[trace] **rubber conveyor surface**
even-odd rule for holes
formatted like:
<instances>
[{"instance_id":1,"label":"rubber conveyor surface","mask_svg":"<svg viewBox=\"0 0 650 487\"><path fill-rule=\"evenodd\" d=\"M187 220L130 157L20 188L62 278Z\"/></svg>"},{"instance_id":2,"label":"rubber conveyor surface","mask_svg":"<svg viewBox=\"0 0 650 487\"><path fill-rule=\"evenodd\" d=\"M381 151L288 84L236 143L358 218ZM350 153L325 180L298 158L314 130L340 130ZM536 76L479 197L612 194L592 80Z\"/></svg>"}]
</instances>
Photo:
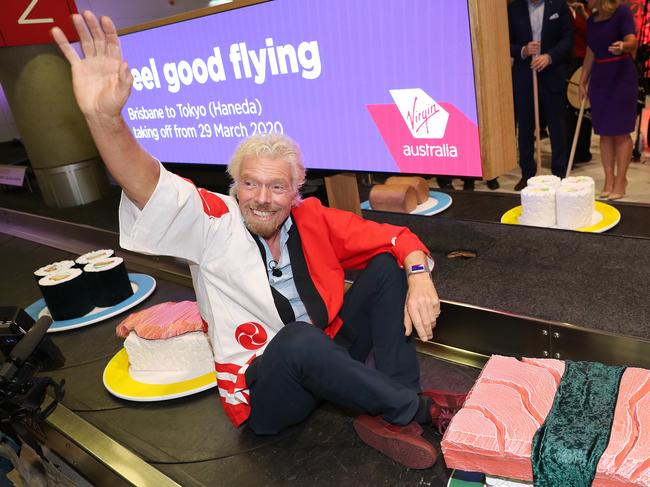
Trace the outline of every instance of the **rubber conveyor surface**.
<instances>
[{"instance_id":1,"label":"rubber conveyor surface","mask_svg":"<svg viewBox=\"0 0 650 487\"><path fill-rule=\"evenodd\" d=\"M436 264L434 279L441 299L557 322L567 323L591 329L650 340L650 300L646 297L650 286L650 243L649 239L480 222L369 211L364 211L364 217L383 223L406 226L419 236L431 252ZM458 250L474 251L478 257L472 259L448 258L449 253Z\"/></svg>"},{"instance_id":2,"label":"rubber conveyor surface","mask_svg":"<svg viewBox=\"0 0 650 487\"><path fill-rule=\"evenodd\" d=\"M163 402L139 403L121 400L110 395L102 386L102 373L107 362L123 345L113 330L125 314L91 326L50 335L66 356L65 368L45 373L53 379L66 379L64 405L182 485L318 485L416 485L445 486L448 476L442 456L434 468L424 471L414 471L403 468L360 442L353 431L351 414L329 405L322 406L308 421L278 436L257 437L246 428L234 429L223 413L216 388L189 397ZM68 253L16 238L0 234L0 253L5 264L5 278L2 285L2 303L25 307L41 297L31 274L33 270L50 262L75 257ZM469 389L478 375L478 370L442 362L422 356L422 385L459 391ZM170 300L194 299L193 291L189 288L158 280L157 289L151 297L129 312ZM441 438L428 427L425 436L437 445Z\"/></svg>"}]
</instances>

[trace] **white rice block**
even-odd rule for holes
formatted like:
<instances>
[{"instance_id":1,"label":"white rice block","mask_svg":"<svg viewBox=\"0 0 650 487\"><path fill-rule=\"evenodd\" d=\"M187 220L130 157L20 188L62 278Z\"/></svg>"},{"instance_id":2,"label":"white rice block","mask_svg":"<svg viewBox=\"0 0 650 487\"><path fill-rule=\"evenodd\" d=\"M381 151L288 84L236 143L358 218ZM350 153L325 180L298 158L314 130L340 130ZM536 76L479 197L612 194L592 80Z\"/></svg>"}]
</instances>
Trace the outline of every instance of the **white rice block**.
<instances>
[{"instance_id":1,"label":"white rice block","mask_svg":"<svg viewBox=\"0 0 650 487\"><path fill-rule=\"evenodd\" d=\"M209 372L213 372L215 365L211 346L207 334L200 332L190 332L172 338L153 340L143 339L133 331L129 333L124 343L130 366L130 372L183 372L190 377L199 376Z\"/></svg>"},{"instance_id":2,"label":"white rice block","mask_svg":"<svg viewBox=\"0 0 650 487\"><path fill-rule=\"evenodd\" d=\"M591 189L587 186L564 185L559 188L556 193L557 205L556 203L557 224L560 228L569 229L575 229L592 225L591 224L593 214L594 202Z\"/></svg>"},{"instance_id":3,"label":"white rice block","mask_svg":"<svg viewBox=\"0 0 650 487\"><path fill-rule=\"evenodd\" d=\"M583 187L585 186L589 188L591 193L591 198L595 201L595 183L592 177L585 176L574 176L563 179L561 184L564 186L569 185L575 187Z\"/></svg>"},{"instance_id":4,"label":"white rice block","mask_svg":"<svg viewBox=\"0 0 650 487\"><path fill-rule=\"evenodd\" d=\"M556 222L556 192L554 188L545 186L534 187L528 186L521 191L522 214L518 222L525 225L547 227L554 226Z\"/></svg>"},{"instance_id":5,"label":"white rice block","mask_svg":"<svg viewBox=\"0 0 650 487\"><path fill-rule=\"evenodd\" d=\"M554 189L560 186L561 182L560 178L554 175L542 175L540 176L536 176L528 179L527 184L528 187L550 187Z\"/></svg>"},{"instance_id":6,"label":"white rice block","mask_svg":"<svg viewBox=\"0 0 650 487\"><path fill-rule=\"evenodd\" d=\"M63 260L65 261L60 261L49 264L40 268L34 272L34 276L43 277L47 275L57 273L68 269L74 266L75 262L71 260Z\"/></svg>"}]
</instances>

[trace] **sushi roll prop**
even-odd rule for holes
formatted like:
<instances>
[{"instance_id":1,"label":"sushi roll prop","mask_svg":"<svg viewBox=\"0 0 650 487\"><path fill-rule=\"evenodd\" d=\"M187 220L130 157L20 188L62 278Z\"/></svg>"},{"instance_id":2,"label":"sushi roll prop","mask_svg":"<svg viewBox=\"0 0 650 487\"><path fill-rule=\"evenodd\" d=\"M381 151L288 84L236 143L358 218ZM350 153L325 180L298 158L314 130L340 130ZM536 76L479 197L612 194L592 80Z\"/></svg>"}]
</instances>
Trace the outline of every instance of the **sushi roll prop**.
<instances>
[{"instance_id":1,"label":"sushi roll prop","mask_svg":"<svg viewBox=\"0 0 650 487\"><path fill-rule=\"evenodd\" d=\"M83 316L94 309L94 304L89 291L89 288L82 270L75 268L71 268L57 273L50 274L41 278L38 283L40 289L51 316L55 320L66 320Z\"/></svg>"},{"instance_id":2,"label":"sushi roll prop","mask_svg":"<svg viewBox=\"0 0 650 487\"><path fill-rule=\"evenodd\" d=\"M104 308L116 305L133 295L133 291L124 261L121 257L107 257L92 262L85 265L83 269L87 280L92 297L95 306Z\"/></svg>"},{"instance_id":3,"label":"sushi roll prop","mask_svg":"<svg viewBox=\"0 0 650 487\"><path fill-rule=\"evenodd\" d=\"M114 256L114 250L110 249L101 249L88 252L80 256L75 260L76 266L82 269L88 264L107 258Z\"/></svg>"},{"instance_id":4,"label":"sushi roll prop","mask_svg":"<svg viewBox=\"0 0 650 487\"><path fill-rule=\"evenodd\" d=\"M42 278L48 275L53 274L73 268L75 266L75 262L71 260L60 261L51 263L36 270L33 274L37 282Z\"/></svg>"}]
</instances>

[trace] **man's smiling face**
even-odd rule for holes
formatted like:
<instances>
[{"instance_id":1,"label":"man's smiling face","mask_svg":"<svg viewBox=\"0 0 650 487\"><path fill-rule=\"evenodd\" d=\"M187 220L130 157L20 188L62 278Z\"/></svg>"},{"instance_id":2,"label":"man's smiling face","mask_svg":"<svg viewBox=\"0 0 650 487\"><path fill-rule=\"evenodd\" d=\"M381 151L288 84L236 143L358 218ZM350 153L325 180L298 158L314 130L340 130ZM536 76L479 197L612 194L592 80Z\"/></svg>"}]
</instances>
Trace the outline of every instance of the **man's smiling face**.
<instances>
[{"instance_id":1,"label":"man's smiling face","mask_svg":"<svg viewBox=\"0 0 650 487\"><path fill-rule=\"evenodd\" d=\"M239 206L246 225L251 232L265 239L271 238L279 231L280 227L290 213L295 196L290 166L288 162L281 159L272 159L262 156L257 158L251 157L242 161L236 188Z\"/></svg>"}]
</instances>

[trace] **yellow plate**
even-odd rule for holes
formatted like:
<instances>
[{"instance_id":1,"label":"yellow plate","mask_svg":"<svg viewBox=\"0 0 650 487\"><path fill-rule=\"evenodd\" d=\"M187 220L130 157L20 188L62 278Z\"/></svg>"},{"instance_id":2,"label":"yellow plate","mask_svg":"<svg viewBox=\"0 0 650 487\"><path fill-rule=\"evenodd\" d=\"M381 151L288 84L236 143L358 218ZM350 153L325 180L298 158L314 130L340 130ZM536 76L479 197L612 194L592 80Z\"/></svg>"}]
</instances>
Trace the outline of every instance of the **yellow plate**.
<instances>
[{"instance_id":1,"label":"yellow plate","mask_svg":"<svg viewBox=\"0 0 650 487\"><path fill-rule=\"evenodd\" d=\"M103 375L104 386L112 394L123 399L138 401L162 401L182 397L200 392L216 386L216 373L212 372L187 380L163 384L159 383L153 384L136 381L129 374L129 365L126 350L123 348L110 360L105 369Z\"/></svg>"},{"instance_id":2,"label":"yellow plate","mask_svg":"<svg viewBox=\"0 0 650 487\"><path fill-rule=\"evenodd\" d=\"M602 233L612 228L619 223L621 217L619 212L615 207L599 201L595 201L595 205L594 214L592 220L592 225L586 227L582 227L575 230L581 232ZM512 224L518 225L522 210L520 205L505 212L501 218L501 223ZM560 228L556 226L552 228Z\"/></svg>"}]
</instances>

